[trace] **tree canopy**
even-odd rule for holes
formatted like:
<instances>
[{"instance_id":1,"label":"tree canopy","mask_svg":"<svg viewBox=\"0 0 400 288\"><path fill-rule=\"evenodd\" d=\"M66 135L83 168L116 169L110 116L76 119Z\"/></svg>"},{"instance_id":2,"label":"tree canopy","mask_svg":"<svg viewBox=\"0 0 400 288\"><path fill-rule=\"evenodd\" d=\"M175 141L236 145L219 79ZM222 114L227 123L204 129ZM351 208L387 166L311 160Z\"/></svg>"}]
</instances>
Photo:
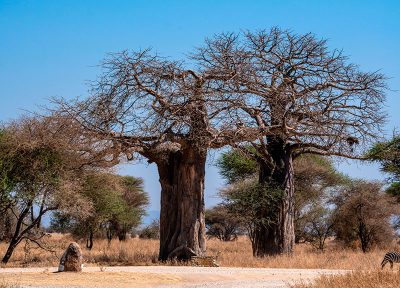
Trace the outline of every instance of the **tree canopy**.
<instances>
[{"instance_id":1,"label":"tree canopy","mask_svg":"<svg viewBox=\"0 0 400 288\"><path fill-rule=\"evenodd\" d=\"M208 39L184 61L174 61L147 50L132 52L125 51L112 55L102 62L103 72L92 86L91 95L88 99L71 103L62 103L62 110L73 118L89 131L96 133L102 143L112 143L114 160L123 155L132 160L141 156L157 164L162 189L160 227L160 259L164 260L176 255L205 254L204 223L204 186L205 164L208 149L230 145L241 148L257 160L259 167L259 184L278 186L284 193L279 210L279 218L275 226L260 232L257 237L276 235L270 244L260 250L260 255L292 252L294 237L293 193L294 189L292 160L302 154L308 153L356 158L361 156L364 147L379 134L385 117L382 111L386 88L385 76L378 72L363 72L339 50L329 50L326 40L317 39L312 33L300 35L287 30L273 28L256 32L228 33L221 34ZM256 152L246 149L250 144ZM181 225L194 228L184 230ZM260 208L259 214L267 213ZM173 207L182 207L178 212Z\"/></svg>"},{"instance_id":2,"label":"tree canopy","mask_svg":"<svg viewBox=\"0 0 400 288\"><path fill-rule=\"evenodd\" d=\"M25 117L6 123L2 127L0 135L0 199L0 211L9 218L13 219L13 226L9 232L10 243L2 262L7 263L15 248L22 240L26 239L41 246L41 240L45 233L40 224L43 217L48 212L58 210L65 210L74 215L84 217L90 214L91 204L78 192L81 186L80 179L90 171L106 169L112 165L112 159L108 158L109 153L106 142L102 145L102 149L98 149L99 143L89 131L84 131L78 123L72 119L53 112L53 114L45 116L35 116Z\"/></svg>"},{"instance_id":3,"label":"tree canopy","mask_svg":"<svg viewBox=\"0 0 400 288\"><path fill-rule=\"evenodd\" d=\"M338 191L333 200L336 207L333 217L335 222L335 231L337 238L342 240L348 244L355 240L360 240L362 252L367 252L375 245L387 245L394 237L394 232L390 225L390 218L395 215L398 215L399 211L394 198L382 192L382 185L379 183L373 183L365 181L353 181Z\"/></svg>"},{"instance_id":4,"label":"tree canopy","mask_svg":"<svg viewBox=\"0 0 400 288\"><path fill-rule=\"evenodd\" d=\"M273 28L269 31L247 32L238 34L224 33L207 40L205 44L197 50L193 57L200 63L204 71L233 76L228 80L222 78L219 82L226 92L221 97L220 101L231 105L227 119L241 127L256 128L262 129L262 137L258 137L256 141L249 141L257 153L246 151L248 146L241 143L235 143L235 147L241 147L247 153L253 155L260 165L259 183L273 183L281 188L284 194L275 226L260 230L256 237L262 237L258 243L267 243L269 235L275 235L275 239L270 239L270 243L259 248L259 256L280 253L292 254L294 242L294 221L293 208L294 190L293 159L304 153L341 156L351 158L360 158L366 146L380 134L382 125L385 119L382 109L385 98L386 84L384 75L378 72L363 72L340 51L328 49L327 41L318 39L311 33L299 35L287 30ZM261 209L258 214L267 214L266 210Z\"/></svg>"},{"instance_id":5,"label":"tree canopy","mask_svg":"<svg viewBox=\"0 0 400 288\"><path fill-rule=\"evenodd\" d=\"M391 183L390 187L387 188L387 192L395 196L400 197L400 136L394 136L393 139L375 144L371 149L367 152L366 157L372 160L381 164L381 170L391 175L389 180Z\"/></svg>"}]
</instances>

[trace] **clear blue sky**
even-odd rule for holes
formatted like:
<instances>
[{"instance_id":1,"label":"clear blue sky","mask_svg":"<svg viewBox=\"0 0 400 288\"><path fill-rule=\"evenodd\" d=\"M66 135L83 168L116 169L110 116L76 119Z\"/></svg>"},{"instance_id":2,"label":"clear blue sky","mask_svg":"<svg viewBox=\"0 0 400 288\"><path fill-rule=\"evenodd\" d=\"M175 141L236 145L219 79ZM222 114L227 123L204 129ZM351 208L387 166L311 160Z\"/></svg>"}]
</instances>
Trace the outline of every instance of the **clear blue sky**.
<instances>
[{"instance_id":1,"label":"clear blue sky","mask_svg":"<svg viewBox=\"0 0 400 288\"><path fill-rule=\"evenodd\" d=\"M290 1L244 1L232 0L170 1L166 0L130 1L66 1L36 1L0 0L0 122L15 118L26 110L35 111L53 96L72 98L78 96L85 97L87 89L86 81L94 79L99 72L97 65L106 53L128 49L153 48L163 55L182 59L193 47L201 44L204 38L219 32L262 29L278 26L300 33L313 32L319 37L329 39L329 47L343 49L353 62L359 64L361 69L371 71L379 69L391 79L387 82L392 91L388 93L387 110L389 121L386 127L387 135L391 134L394 128L399 127L400 119L400 1ZM147 191L151 194L151 210L159 210L159 184L155 167L143 165L130 165L121 168L121 173L144 177ZM383 179L377 166L352 163L338 163L339 169L352 176L373 179ZM223 183L211 161L207 169L206 188L206 206L211 206L219 200L215 198L216 191Z\"/></svg>"}]
</instances>

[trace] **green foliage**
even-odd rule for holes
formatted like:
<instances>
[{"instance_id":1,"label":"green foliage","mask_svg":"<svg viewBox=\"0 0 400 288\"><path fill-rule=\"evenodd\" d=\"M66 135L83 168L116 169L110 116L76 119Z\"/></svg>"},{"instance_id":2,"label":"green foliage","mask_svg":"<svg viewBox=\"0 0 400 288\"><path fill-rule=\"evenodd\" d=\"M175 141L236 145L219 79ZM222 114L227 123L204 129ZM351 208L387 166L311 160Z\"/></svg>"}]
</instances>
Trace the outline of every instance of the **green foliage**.
<instances>
[{"instance_id":1,"label":"green foliage","mask_svg":"<svg viewBox=\"0 0 400 288\"><path fill-rule=\"evenodd\" d=\"M4 152L0 157L1 185L3 191L9 191L17 188L17 191L23 193L25 192L30 193L42 186L57 186L63 163L59 152L47 146L41 146L33 147L27 146L11 147L12 143L0 143L0 149Z\"/></svg>"},{"instance_id":2,"label":"green foliage","mask_svg":"<svg viewBox=\"0 0 400 288\"><path fill-rule=\"evenodd\" d=\"M53 147L49 146L42 142L38 141L34 143L18 139L4 129L0 134L0 211L7 209L12 205L20 207L36 205L56 205L53 200L49 191L57 190L64 170L64 163L61 155L59 151Z\"/></svg>"},{"instance_id":3,"label":"green foliage","mask_svg":"<svg viewBox=\"0 0 400 288\"><path fill-rule=\"evenodd\" d=\"M7 238L10 242L7 250L2 260L3 263L7 263L17 245L24 239L37 243L45 235L45 231L40 227L42 217L47 213L58 208L60 198L56 197L60 194L62 183L66 178L66 164L70 159L65 158L59 146L54 144L52 137L46 138L45 127L40 119L33 118L29 119L25 118L17 122L10 123L0 134L0 211L2 215L12 215L11 219L0 221L5 223L6 227L0 227L0 234L13 235Z\"/></svg>"},{"instance_id":4,"label":"green foliage","mask_svg":"<svg viewBox=\"0 0 400 288\"><path fill-rule=\"evenodd\" d=\"M308 211L305 213L304 218L297 221L297 224L301 227L301 231L300 235L296 235L296 237L300 236L303 240L309 243L317 249L323 251L325 247L325 242L328 237L333 235L334 222L333 221L332 212L333 210L319 201L316 201L307 207ZM299 225L299 221L301 224L303 221L303 225Z\"/></svg>"},{"instance_id":5,"label":"green foliage","mask_svg":"<svg viewBox=\"0 0 400 288\"><path fill-rule=\"evenodd\" d=\"M390 195L395 196L399 201L400 199L400 182L394 182L386 189L386 193L388 193Z\"/></svg>"},{"instance_id":6,"label":"green foliage","mask_svg":"<svg viewBox=\"0 0 400 288\"><path fill-rule=\"evenodd\" d=\"M74 222L72 218L68 215L59 211L56 211L51 217L50 225L50 229L48 229L52 232L63 233L68 233L72 231L75 223Z\"/></svg>"},{"instance_id":7,"label":"green foliage","mask_svg":"<svg viewBox=\"0 0 400 288\"><path fill-rule=\"evenodd\" d=\"M388 173L392 174L400 180L400 136L397 136L392 139L385 142L381 142L376 144L367 152L366 156L371 160L381 162L382 166L382 170Z\"/></svg>"},{"instance_id":8,"label":"green foliage","mask_svg":"<svg viewBox=\"0 0 400 288\"><path fill-rule=\"evenodd\" d=\"M245 223L250 233L255 226L268 226L275 222L277 213L279 210L279 205L282 198L282 190L273 186L263 185L259 184L256 179L253 178L242 181L236 182L221 191L221 196L224 200L224 204L230 213L240 218L243 223Z\"/></svg>"},{"instance_id":9,"label":"green foliage","mask_svg":"<svg viewBox=\"0 0 400 288\"><path fill-rule=\"evenodd\" d=\"M392 185L388 188L387 192L393 195L400 197L400 136L394 136L393 139L375 144L367 153L366 155L370 160L381 163L381 170L391 175L390 180L392 181Z\"/></svg>"},{"instance_id":10,"label":"green foliage","mask_svg":"<svg viewBox=\"0 0 400 288\"><path fill-rule=\"evenodd\" d=\"M116 234L123 240L126 233L140 224L145 212L144 208L149 202L147 193L143 189L143 180L141 179L129 176L122 176L106 173L94 173L88 175L84 178L82 188L80 192L92 205L92 209L88 217L84 218L76 218L64 213L56 213L52 219L51 228L55 231L61 232L68 230L72 231L75 236L86 236L100 231L105 229L110 238Z\"/></svg>"},{"instance_id":11,"label":"green foliage","mask_svg":"<svg viewBox=\"0 0 400 288\"><path fill-rule=\"evenodd\" d=\"M9 143L7 140L6 130L0 130L0 213L3 213L10 204L10 197L9 193L13 188L16 184L13 178L10 174L10 157L6 154L8 154L8 149Z\"/></svg>"},{"instance_id":12,"label":"green foliage","mask_svg":"<svg viewBox=\"0 0 400 288\"><path fill-rule=\"evenodd\" d=\"M230 150L230 151L223 153L220 157L217 162L217 166L221 175L226 179L229 184L233 183L252 176L258 171L258 165L256 161L238 150Z\"/></svg>"},{"instance_id":13,"label":"green foliage","mask_svg":"<svg viewBox=\"0 0 400 288\"><path fill-rule=\"evenodd\" d=\"M324 249L324 240L332 233L332 225L330 217L330 210L326 209L327 193L351 182L349 178L338 172L329 158L316 155L309 154L298 157L294 160L295 195L294 208L296 241L308 241L320 249ZM253 229L260 225L268 225L273 223L279 210L279 202L283 191L272 186L260 186L256 178L256 174L258 170L257 162L236 150L232 150L223 154L218 161L220 172L231 185L221 191L221 195L224 200L224 205L229 208L229 215L237 217L246 224L250 234Z\"/></svg>"}]
</instances>

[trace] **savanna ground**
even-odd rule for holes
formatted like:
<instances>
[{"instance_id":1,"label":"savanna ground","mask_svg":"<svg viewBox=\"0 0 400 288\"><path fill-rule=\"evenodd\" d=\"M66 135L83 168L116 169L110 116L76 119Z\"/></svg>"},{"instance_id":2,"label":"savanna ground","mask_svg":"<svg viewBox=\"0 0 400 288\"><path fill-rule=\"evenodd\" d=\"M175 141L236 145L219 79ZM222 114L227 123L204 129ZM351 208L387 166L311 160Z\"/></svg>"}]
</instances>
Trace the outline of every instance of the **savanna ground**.
<instances>
[{"instance_id":1,"label":"savanna ground","mask_svg":"<svg viewBox=\"0 0 400 288\"><path fill-rule=\"evenodd\" d=\"M251 244L247 238L241 237L237 241L225 242L213 239L208 241L208 255L218 255L218 263L223 267L270 268L299 269L329 269L352 270L353 272L342 275L329 275L321 276L312 285L306 281L302 284L296 284L298 288L313 287L317 288L328 287L400 287L400 274L396 266L392 273L387 266L384 272L380 272L380 263L386 250L398 250L395 245L385 250L375 249L368 253L362 253L357 247L345 249L333 241L328 243L326 251L322 253L317 251L309 245L304 244L296 245L294 256L281 256L259 259L252 257ZM90 283L99 288L106 278L112 278L115 283L123 283L122 279L130 278L136 284L146 287L162 283L166 285L179 286L185 279L184 275L175 274L160 267L155 267L155 274L148 271L134 274L109 268L108 266L162 266L186 265L182 263L162 263L157 260L159 244L157 240L144 240L135 238L120 242L114 239L109 246L107 240L96 240L91 252L84 248L84 242L79 243L83 250L85 265L88 270L103 272L95 277L91 274L81 273L73 278L74 282L63 273L50 275L55 283L63 283L67 280L68 286L80 283ZM46 252L32 244L21 243L6 268L37 267L43 267L33 272L24 274L0 273L0 288L16 286L30 282L38 283L46 277L42 276L51 272L48 267L56 267L64 250L72 240L69 236L56 234L52 234L47 241L54 252ZM233 270L225 269L221 279L235 279ZM0 254L4 254L6 247L6 243L0 243ZM282 271L278 269L273 273L285 276ZM206 273L216 268L208 268L202 272ZM218 276L213 279L218 281Z\"/></svg>"}]
</instances>

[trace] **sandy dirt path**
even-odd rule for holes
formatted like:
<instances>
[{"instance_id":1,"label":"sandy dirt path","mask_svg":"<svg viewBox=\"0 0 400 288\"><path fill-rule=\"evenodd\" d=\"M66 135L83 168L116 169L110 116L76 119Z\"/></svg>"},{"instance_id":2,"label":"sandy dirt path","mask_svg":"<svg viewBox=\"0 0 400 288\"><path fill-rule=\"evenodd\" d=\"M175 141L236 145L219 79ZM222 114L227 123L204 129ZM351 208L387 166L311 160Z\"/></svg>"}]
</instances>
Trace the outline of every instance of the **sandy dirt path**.
<instances>
[{"instance_id":1,"label":"sandy dirt path","mask_svg":"<svg viewBox=\"0 0 400 288\"><path fill-rule=\"evenodd\" d=\"M215 268L207 267L164 266L125 266L121 267L85 267L82 273L54 273L57 268L0 268L0 283L4 282L12 284L18 284L23 287L38 288L59 288L70 287L77 288L88 287L93 288L98 287L111 288L145 287L217 287L228 288L239 287L243 288L248 287L264 287L268 288L277 287L287 287L289 283L292 284L299 281L311 281L321 275L328 275L345 273L348 271L342 270L299 269L242 268L224 267Z\"/></svg>"}]
</instances>

